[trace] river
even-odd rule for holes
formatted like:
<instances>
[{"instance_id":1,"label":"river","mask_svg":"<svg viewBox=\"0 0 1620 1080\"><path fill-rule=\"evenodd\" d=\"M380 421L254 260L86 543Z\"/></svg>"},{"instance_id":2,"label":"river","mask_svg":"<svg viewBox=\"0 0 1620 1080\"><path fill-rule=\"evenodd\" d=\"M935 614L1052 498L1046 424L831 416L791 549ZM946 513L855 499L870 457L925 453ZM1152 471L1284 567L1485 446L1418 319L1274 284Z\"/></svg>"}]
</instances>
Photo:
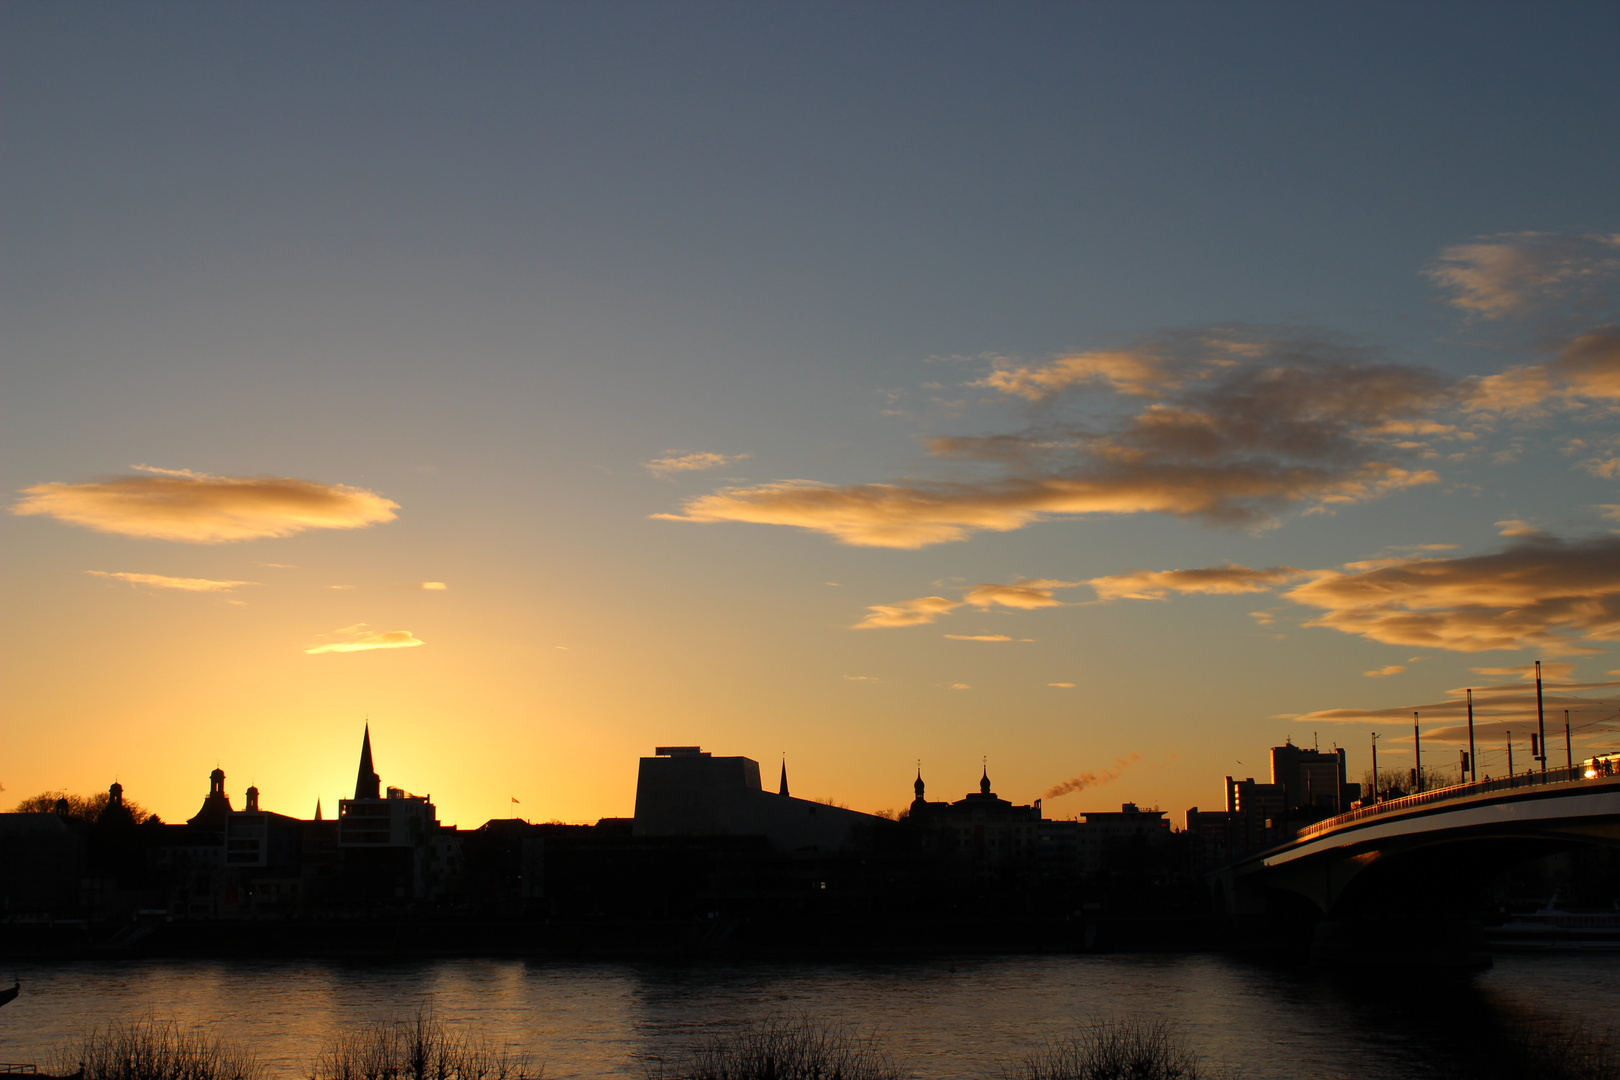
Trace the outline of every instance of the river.
<instances>
[{"instance_id":1,"label":"river","mask_svg":"<svg viewBox=\"0 0 1620 1080\"><path fill-rule=\"evenodd\" d=\"M304 1077L319 1048L344 1026L431 1010L440 1019L521 1049L553 1079L645 1076L645 1061L709 1034L781 1015L836 1021L873 1033L924 1080L990 1080L1022 1052L1071 1030L1088 1016L1171 1020L1208 1063L1238 1067L1246 1078L1474 1078L1507 1019L1529 1016L1579 1022L1595 1033L1620 1028L1620 966L1604 955L1506 956L1472 980L1429 982L1392 970L1376 990L1307 971L1260 966L1210 953L946 958L903 963L733 964L572 963L477 959L358 964L298 961L155 961L18 964L0 972L21 979L23 994L0 1011L0 1061L49 1063L52 1053L95 1024L150 1017L202 1028L227 1041L250 1045L277 1077Z\"/></svg>"}]
</instances>

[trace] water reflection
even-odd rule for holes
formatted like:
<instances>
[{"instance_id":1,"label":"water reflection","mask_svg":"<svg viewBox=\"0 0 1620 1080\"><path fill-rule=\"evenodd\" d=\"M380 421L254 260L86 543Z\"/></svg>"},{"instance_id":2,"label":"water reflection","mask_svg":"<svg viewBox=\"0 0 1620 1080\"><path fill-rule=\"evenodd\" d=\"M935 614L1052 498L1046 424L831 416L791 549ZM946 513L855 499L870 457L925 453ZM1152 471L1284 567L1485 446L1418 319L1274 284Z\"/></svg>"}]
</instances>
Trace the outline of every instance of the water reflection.
<instances>
[{"instance_id":1,"label":"water reflection","mask_svg":"<svg viewBox=\"0 0 1620 1080\"><path fill-rule=\"evenodd\" d=\"M1018 1052L1064 1034L1080 1019L1101 1016L1171 1019L1210 1062L1239 1066L1251 1078L1342 1077L1476 1078L1497 1073L1510 1057L1513 1024L1540 1016L1583 1022L1598 1031L1620 1027L1620 971L1600 957L1505 957L1493 970L1468 981L1431 981L1394 970L1372 985L1208 955L1132 955L938 959L901 963L655 965L554 963L480 959L364 964L278 961L78 963L18 967L25 992L0 1013L0 1061L46 1061L51 1051L94 1023L152 1015L207 1027L220 1038L252 1044L278 1075L303 1076L318 1049L346 1024L400 1017L424 1009L526 1052L553 1077L642 1077L644 1062L707 1034L784 1014L843 1022L881 1035L886 1046L928 1080L993 1077Z\"/></svg>"}]
</instances>

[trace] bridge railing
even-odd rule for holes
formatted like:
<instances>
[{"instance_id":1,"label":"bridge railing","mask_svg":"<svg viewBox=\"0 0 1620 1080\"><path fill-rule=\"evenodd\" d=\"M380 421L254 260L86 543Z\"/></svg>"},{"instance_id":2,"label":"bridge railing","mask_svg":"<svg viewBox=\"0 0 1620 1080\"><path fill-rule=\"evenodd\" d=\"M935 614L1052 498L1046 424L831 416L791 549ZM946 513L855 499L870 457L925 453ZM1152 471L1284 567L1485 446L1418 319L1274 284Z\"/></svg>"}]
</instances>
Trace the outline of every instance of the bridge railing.
<instances>
[{"instance_id":1,"label":"bridge railing","mask_svg":"<svg viewBox=\"0 0 1620 1080\"><path fill-rule=\"evenodd\" d=\"M1314 836L1362 819L1401 811L1431 803L1458 799L1497 791L1587 780L1583 765L1548 769L1545 773L1534 771L1508 777L1449 786L1388 800L1330 817L1300 828L1296 834L1297 839Z\"/></svg>"}]
</instances>

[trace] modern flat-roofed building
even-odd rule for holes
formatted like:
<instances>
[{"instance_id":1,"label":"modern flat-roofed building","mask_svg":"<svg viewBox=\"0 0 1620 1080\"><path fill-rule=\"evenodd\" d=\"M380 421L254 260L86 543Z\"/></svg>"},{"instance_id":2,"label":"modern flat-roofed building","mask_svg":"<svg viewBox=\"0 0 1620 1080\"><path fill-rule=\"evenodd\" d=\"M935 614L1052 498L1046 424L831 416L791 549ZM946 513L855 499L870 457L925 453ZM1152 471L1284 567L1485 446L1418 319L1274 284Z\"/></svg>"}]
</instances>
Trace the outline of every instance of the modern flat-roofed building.
<instances>
[{"instance_id":1,"label":"modern flat-roofed building","mask_svg":"<svg viewBox=\"0 0 1620 1080\"><path fill-rule=\"evenodd\" d=\"M778 793L763 790L758 762L745 757L716 757L697 746L657 746L654 756L640 758L633 835L643 837L684 836L765 836L778 851L835 851L850 845L857 830L883 820L874 816L819 802L796 798L788 794L785 762Z\"/></svg>"}]
</instances>

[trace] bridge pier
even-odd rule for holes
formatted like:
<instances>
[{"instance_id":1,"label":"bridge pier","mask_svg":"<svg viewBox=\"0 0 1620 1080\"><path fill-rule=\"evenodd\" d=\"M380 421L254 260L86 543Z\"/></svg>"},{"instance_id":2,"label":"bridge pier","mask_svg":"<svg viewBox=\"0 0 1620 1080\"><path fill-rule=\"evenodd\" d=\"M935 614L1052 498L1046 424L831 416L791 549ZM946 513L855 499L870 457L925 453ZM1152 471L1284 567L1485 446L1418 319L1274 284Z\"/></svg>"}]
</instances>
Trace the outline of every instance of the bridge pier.
<instances>
[{"instance_id":1,"label":"bridge pier","mask_svg":"<svg viewBox=\"0 0 1620 1080\"><path fill-rule=\"evenodd\" d=\"M1481 971L1492 966L1492 958L1481 922L1430 917L1402 917L1337 920L1325 920L1316 924L1310 947L1310 962L1323 966L1368 973L1378 971L1393 974Z\"/></svg>"}]
</instances>

